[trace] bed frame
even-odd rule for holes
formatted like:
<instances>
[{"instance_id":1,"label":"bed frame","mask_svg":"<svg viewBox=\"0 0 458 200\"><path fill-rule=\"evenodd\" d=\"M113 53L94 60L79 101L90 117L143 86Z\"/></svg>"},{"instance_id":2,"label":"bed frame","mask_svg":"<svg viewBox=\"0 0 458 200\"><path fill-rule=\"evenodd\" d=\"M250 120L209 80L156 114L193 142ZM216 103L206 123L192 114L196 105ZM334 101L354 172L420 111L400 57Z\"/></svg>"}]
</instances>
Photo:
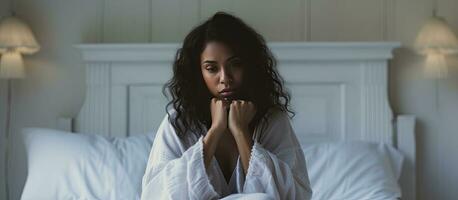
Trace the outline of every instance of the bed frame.
<instances>
[{"instance_id":1,"label":"bed frame","mask_svg":"<svg viewBox=\"0 0 458 200\"><path fill-rule=\"evenodd\" d=\"M382 142L393 145L403 153L405 157L400 183L404 199L411 200L415 199L415 159L416 155L415 144L415 117L407 115L393 117L388 98L387 89L388 61L392 56L392 50L401 45L397 42L317 43L293 42L289 43L268 43L278 61L278 68L292 96L292 105L297 115L292 120L293 126L302 145L322 142L342 140L358 140ZM75 131L113 136L125 136L148 133L154 134L165 113L165 105L167 101L161 92L162 85L172 76L171 64L179 44L83 44L76 46L81 52L86 70L86 95L84 104L75 121Z\"/></svg>"}]
</instances>

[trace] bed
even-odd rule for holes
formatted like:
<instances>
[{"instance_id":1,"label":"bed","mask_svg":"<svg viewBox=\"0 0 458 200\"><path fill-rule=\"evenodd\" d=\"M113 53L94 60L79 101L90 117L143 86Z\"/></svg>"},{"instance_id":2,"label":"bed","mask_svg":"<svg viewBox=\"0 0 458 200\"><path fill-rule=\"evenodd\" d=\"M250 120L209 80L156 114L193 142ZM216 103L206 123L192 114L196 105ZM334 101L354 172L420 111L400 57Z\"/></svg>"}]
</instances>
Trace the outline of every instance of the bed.
<instances>
[{"instance_id":1,"label":"bed","mask_svg":"<svg viewBox=\"0 0 458 200\"><path fill-rule=\"evenodd\" d=\"M369 185L377 187L378 181L381 188L374 188L372 197L363 194L357 198L373 198L386 189L394 199L402 198L408 200L415 200L415 117L410 115L393 116L388 97L388 63L392 55L392 50L400 46L398 42L348 42L342 43L306 42L268 43L278 61L278 68L292 96L292 105L297 114L292 120L293 127L306 155L307 165L310 169L309 174L317 199L351 199L336 194L353 191L352 195L360 193ZM138 187L141 171L157 128L165 114L165 105L167 101L162 94L162 86L171 76L171 64L179 44L83 44L74 46L80 50L86 71L86 97L80 112L74 119L60 118L58 126L61 131L30 128L24 130L29 165L28 176L22 197L27 200L37 191L43 191L35 180L45 175L39 170L48 170L50 174L68 167L45 166L36 167L43 159L50 163L91 163L88 161L74 162L67 158L89 152L104 152L103 160L110 156L105 147L110 146L122 163L132 163L128 166L121 169L104 168L108 177L124 180L136 186L130 189L134 193L140 192ZM97 180L88 184L84 178L80 179L74 174L65 180L56 175L55 179L62 181L77 180L75 188L82 187L93 193L105 180ZM124 183L112 188L106 197L112 199L122 199L122 194L118 190L127 190ZM102 168L92 167L93 171L84 168L85 177L90 172L95 176L103 176L96 172ZM51 185L45 189L57 195L56 186ZM72 148L77 149L69 156L64 153ZM326 187L327 194L321 194L320 189ZM334 179L342 182L330 183ZM132 165L137 161L141 160L140 164ZM337 168L341 163L347 166ZM388 171L389 175L378 172ZM69 132L76 132L77 134L64 134ZM53 147L58 142L61 147ZM52 156L56 151L61 154ZM59 156L63 160L54 160ZM391 177L388 181L382 177ZM75 197L65 194L70 199ZM357 189L351 187L362 187Z\"/></svg>"}]
</instances>

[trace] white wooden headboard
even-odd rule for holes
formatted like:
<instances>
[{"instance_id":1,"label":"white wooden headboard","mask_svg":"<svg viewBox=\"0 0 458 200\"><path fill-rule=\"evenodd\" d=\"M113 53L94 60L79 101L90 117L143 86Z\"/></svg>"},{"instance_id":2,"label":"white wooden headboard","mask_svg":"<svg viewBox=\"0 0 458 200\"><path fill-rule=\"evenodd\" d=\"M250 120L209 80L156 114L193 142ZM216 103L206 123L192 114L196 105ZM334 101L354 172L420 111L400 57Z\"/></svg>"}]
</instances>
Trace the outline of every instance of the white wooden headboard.
<instances>
[{"instance_id":1,"label":"white wooden headboard","mask_svg":"<svg viewBox=\"0 0 458 200\"><path fill-rule=\"evenodd\" d=\"M406 157L403 174L400 181L403 193L403 199L415 199L415 149L414 116L401 116L394 118L389 104L387 92L388 61L392 56L392 50L401 44L393 42L349 43L313 43L293 42L291 43L268 43L278 61L278 70L284 79L292 97L292 105L297 114L293 121L293 126L302 145L320 142L340 140L359 140L383 142L397 147ZM136 134L154 133L165 114L166 100L161 91L163 84L172 76L172 61L179 44L84 44L75 46L81 50L86 69L87 90L85 102L76 120L76 131L81 132L117 136L126 136Z\"/></svg>"}]
</instances>

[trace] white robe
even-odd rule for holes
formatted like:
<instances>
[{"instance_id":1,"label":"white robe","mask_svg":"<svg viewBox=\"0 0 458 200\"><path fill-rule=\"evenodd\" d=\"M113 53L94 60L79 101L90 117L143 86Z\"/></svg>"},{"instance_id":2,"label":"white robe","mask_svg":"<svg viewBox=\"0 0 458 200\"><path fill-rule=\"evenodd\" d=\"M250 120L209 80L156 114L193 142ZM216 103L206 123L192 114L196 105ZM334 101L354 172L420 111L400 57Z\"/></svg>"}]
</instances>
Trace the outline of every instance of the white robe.
<instances>
[{"instance_id":1,"label":"white robe","mask_svg":"<svg viewBox=\"0 0 458 200\"><path fill-rule=\"evenodd\" d=\"M249 163L249 167L245 176L239 155L236 165L228 185L215 157L214 156L207 170L205 167L203 153L203 136L198 137L188 132L183 140L180 140L166 115L158 129L151 151L142 183L142 200L165 199L181 200L190 199L194 200L219 199L236 199L240 198L247 199L294 199L307 200L311 199L312 193L308 176L303 152L292 128L287 114L283 112L276 112L270 118L268 125L261 134L256 129L252 138L254 142Z\"/></svg>"}]
</instances>

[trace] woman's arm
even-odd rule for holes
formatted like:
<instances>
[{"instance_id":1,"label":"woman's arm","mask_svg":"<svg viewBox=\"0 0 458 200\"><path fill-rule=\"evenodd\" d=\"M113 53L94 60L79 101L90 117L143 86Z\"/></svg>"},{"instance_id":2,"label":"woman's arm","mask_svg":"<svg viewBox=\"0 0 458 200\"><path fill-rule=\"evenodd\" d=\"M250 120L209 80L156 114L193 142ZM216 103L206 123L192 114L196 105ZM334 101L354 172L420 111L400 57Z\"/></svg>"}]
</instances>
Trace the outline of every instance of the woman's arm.
<instances>
[{"instance_id":1,"label":"woman's arm","mask_svg":"<svg viewBox=\"0 0 458 200\"><path fill-rule=\"evenodd\" d=\"M207 170L209 165L210 165L212 158L214 155L218 144L222 134L219 133L218 130L210 128L207 133L203 140L203 147L204 161L205 167Z\"/></svg>"},{"instance_id":2,"label":"woman's arm","mask_svg":"<svg viewBox=\"0 0 458 200\"><path fill-rule=\"evenodd\" d=\"M253 142L249 135L251 135L248 130L239 130L241 131L236 131L232 133L235 139L239 153L242 163L244 173L246 174L249 166L249 164L251 153Z\"/></svg>"},{"instance_id":3,"label":"woman's arm","mask_svg":"<svg viewBox=\"0 0 458 200\"><path fill-rule=\"evenodd\" d=\"M255 106L252 102L240 100L233 100L230 106L228 126L236 142L240 157L242 162L243 170L246 174L248 170L251 151L253 143L251 137L252 134L249 130L249 124L253 118L256 112Z\"/></svg>"},{"instance_id":4,"label":"woman's arm","mask_svg":"<svg viewBox=\"0 0 458 200\"><path fill-rule=\"evenodd\" d=\"M204 158L205 168L208 169L208 167L211 162L212 158L214 155L220 139L222 135L226 132L227 126L227 112L228 103L220 99L212 98L210 104L212 120L212 124L210 129L208 131L203 140L203 144Z\"/></svg>"}]
</instances>

